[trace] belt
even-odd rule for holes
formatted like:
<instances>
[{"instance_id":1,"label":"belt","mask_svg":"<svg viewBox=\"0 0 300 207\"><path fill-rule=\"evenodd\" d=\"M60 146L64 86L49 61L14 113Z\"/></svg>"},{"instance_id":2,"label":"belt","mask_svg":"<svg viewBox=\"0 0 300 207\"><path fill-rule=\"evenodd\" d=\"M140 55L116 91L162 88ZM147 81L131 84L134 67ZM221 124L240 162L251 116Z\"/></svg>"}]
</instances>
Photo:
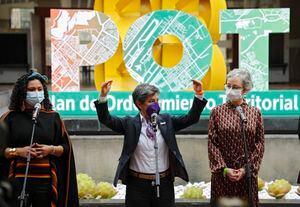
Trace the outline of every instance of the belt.
<instances>
[{"instance_id":1,"label":"belt","mask_svg":"<svg viewBox=\"0 0 300 207\"><path fill-rule=\"evenodd\" d=\"M135 177L144 179L149 180L155 180L155 174L148 174L137 172L130 170L129 169L129 174ZM161 179L162 178L166 177L171 173L169 172L171 171L167 170L163 172L160 172L159 174Z\"/></svg>"}]
</instances>

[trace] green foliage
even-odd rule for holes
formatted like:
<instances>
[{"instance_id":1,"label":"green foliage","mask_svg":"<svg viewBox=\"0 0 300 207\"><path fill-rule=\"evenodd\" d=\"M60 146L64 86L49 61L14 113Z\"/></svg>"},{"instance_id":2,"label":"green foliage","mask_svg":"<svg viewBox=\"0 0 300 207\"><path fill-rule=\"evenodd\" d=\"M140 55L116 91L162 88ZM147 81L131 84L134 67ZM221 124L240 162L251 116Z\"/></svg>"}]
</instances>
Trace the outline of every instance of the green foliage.
<instances>
[{"instance_id":1,"label":"green foliage","mask_svg":"<svg viewBox=\"0 0 300 207\"><path fill-rule=\"evenodd\" d=\"M107 182L100 182L100 184L99 182L95 188L94 195L95 197L99 197L103 199L109 199L116 195L117 191L115 189L112 185L113 184L111 184Z\"/></svg>"},{"instance_id":2,"label":"green foliage","mask_svg":"<svg viewBox=\"0 0 300 207\"><path fill-rule=\"evenodd\" d=\"M89 176L88 175L83 173L79 173L78 175L77 173L77 180L78 190L78 194L79 198L93 198L93 196L95 189L96 185L94 180Z\"/></svg>"},{"instance_id":3,"label":"green foliage","mask_svg":"<svg viewBox=\"0 0 300 207\"><path fill-rule=\"evenodd\" d=\"M287 181L284 179L278 179L280 180L276 180L272 183L268 185L268 193L272 196L277 198L281 198L282 197L286 194L291 190L291 184Z\"/></svg>"},{"instance_id":4,"label":"green foliage","mask_svg":"<svg viewBox=\"0 0 300 207\"><path fill-rule=\"evenodd\" d=\"M189 187L187 187L184 191L183 196L182 194L182 198L189 199L203 199L206 197L203 194L203 189L199 187L193 186Z\"/></svg>"},{"instance_id":5,"label":"green foliage","mask_svg":"<svg viewBox=\"0 0 300 207\"><path fill-rule=\"evenodd\" d=\"M263 188L265 184L264 180L259 177L258 178L258 189L260 192Z\"/></svg>"}]
</instances>

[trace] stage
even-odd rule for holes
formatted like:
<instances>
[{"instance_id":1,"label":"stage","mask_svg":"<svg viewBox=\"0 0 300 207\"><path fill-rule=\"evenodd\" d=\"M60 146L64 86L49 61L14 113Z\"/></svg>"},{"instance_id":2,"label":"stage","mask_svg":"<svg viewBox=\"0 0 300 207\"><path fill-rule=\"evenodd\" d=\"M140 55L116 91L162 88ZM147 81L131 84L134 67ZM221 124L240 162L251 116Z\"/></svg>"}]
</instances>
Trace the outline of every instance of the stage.
<instances>
[{"instance_id":1,"label":"stage","mask_svg":"<svg viewBox=\"0 0 300 207\"><path fill-rule=\"evenodd\" d=\"M123 199L111 199L113 200L106 199L102 199L98 200L95 199L91 200L80 200L80 206L83 207L125 207L125 204ZM299 207L300 205L300 200L294 200L276 199L278 200L272 199L263 199L265 200L260 200L260 207L277 207L281 206L286 207ZM176 207L192 207L190 206L197 207L210 207L209 202L209 200L192 200L180 199L176 199L175 204Z\"/></svg>"}]
</instances>

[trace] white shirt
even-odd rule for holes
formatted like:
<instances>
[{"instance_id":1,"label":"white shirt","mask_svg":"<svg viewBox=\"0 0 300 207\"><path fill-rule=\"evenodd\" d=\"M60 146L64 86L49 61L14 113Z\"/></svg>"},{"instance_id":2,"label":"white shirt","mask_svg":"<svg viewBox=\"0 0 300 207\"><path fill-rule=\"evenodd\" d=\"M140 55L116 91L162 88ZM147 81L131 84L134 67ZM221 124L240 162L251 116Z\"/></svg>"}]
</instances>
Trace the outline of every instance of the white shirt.
<instances>
[{"instance_id":1,"label":"white shirt","mask_svg":"<svg viewBox=\"0 0 300 207\"><path fill-rule=\"evenodd\" d=\"M156 171L155 150L154 148L155 140L151 140L151 139L147 137L146 132L147 124L145 118L140 114L142 126L140 135L138 143L136 148L130 160L130 163L129 168L137 172L144 173L149 173L154 174ZM158 143L158 172L162 172L168 169L169 167L169 150L160 131L158 127L156 134L156 136Z\"/></svg>"},{"instance_id":2,"label":"white shirt","mask_svg":"<svg viewBox=\"0 0 300 207\"><path fill-rule=\"evenodd\" d=\"M144 173L154 174L156 171L155 150L154 147L155 141L147 137L146 132L147 124L145 118L140 114L141 121L142 125L138 144L130 160L129 168L137 172ZM166 171L169 167L169 151L168 147L165 142L160 130L157 128L156 136L158 143L158 171L161 172ZM107 97L101 97L99 94L99 102L102 103L107 101ZM196 98L203 100L203 95L195 95Z\"/></svg>"}]
</instances>

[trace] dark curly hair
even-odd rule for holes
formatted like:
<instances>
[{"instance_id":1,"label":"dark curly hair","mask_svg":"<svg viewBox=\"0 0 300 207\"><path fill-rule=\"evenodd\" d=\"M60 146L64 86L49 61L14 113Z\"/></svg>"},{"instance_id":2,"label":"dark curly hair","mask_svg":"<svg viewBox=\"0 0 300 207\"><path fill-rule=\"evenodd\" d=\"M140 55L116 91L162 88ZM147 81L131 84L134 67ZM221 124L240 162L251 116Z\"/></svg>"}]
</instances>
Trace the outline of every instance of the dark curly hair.
<instances>
[{"instance_id":1,"label":"dark curly hair","mask_svg":"<svg viewBox=\"0 0 300 207\"><path fill-rule=\"evenodd\" d=\"M20 77L16 82L13 89L10 99L10 103L9 108L10 110L19 111L23 111L24 109L24 104L26 99L27 91L27 85L29 81L34 80L36 79L40 81L43 87L44 93L44 99L42 102L44 109L48 111L52 109L52 105L50 101L49 96L48 90L46 84L46 79L40 74L36 72L32 71L30 71L30 72Z\"/></svg>"}]
</instances>

